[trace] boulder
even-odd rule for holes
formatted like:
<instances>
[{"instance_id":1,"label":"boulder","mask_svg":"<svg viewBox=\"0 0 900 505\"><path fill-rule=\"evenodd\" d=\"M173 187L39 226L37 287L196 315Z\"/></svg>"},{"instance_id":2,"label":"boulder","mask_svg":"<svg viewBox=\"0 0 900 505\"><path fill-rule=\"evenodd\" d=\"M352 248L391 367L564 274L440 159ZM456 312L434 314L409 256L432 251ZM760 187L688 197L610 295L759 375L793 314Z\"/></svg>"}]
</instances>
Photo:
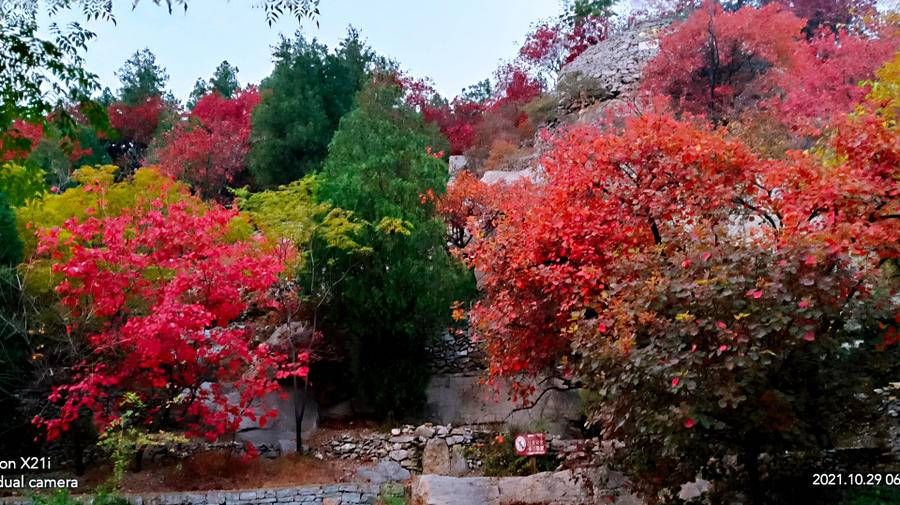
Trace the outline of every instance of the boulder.
<instances>
[{"instance_id":1,"label":"boulder","mask_svg":"<svg viewBox=\"0 0 900 505\"><path fill-rule=\"evenodd\" d=\"M538 170L531 168L526 168L521 170L511 171L490 170L485 172L481 179L482 182L489 185L500 184L510 184L522 179L526 179L535 182L540 182L542 178Z\"/></svg>"},{"instance_id":2,"label":"boulder","mask_svg":"<svg viewBox=\"0 0 900 505\"><path fill-rule=\"evenodd\" d=\"M386 460L382 460L373 467L364 467L357 470L357 474L360 478L377 485L380 485L387 482L398 482L407 480L411 477L411 473L397 462Z\"/></svg>"},{"instance_id":3,"label":"boulder","mask_svg":"<svg viewBox=\"0 0 900 505\"><path fill-rule=\"evenodd\" d=\"M577 391L550 391L531 409L515 411L521 404L510 398L494 398L483 386L480 375L470 374L445 374L433 376L426 391L427 398L425 416L438 424L471 425L501 423L514 426L531 426L539 424L552 434L565 434L571 424L579 422L582 410L581 400ZM455 429L450 431L450 436L464 436L464 431ZM509 390L508 384L498 383L499 390ZM453 442L457 442L461 439L453 438ZM543 386L536 384L539 389Z\"/></svg>"},{"instance_id":4,"label":"boulder","mask_svg":"<svg viewBox=\"0 0 900 505\"><path fill-rule=\"evenodd\" d=\"M260 426L258 422L247 419L243 420L236 434L236 440L240 443L249 442L253 444L266 456L276 456L272 452L283 454L287 452L294 452L296 447L295 423L293 397L292 390L286 387L281 391L273 392L254 402L253 406L259 415L264 413L271 409L275 409L276 417L268 421L264 427ZM317 403L311 398L307 398L301 432L303 439L308 440L318 427L319 416ZM237 402L238 393L228 394Z\"/></svg>"},{"instance_id":5,"label":"boulder","mask_svg":"<svg viewBox=\"0 0 900 505\"><path fill-rule=\"evenodd\" d=\"M499 490L494 479L485 477L460 478L436 475L423 475L415 479L412 488L412 503L418 505L457 505L466 504L499 505Z\"/></svg>"},{"instance_id":6,"label":"boulder","mask_svg":"<svg viewBox=\"0 0 900 505\"><path fill-rule=\"evenodd\" d=\"M466 156L460 155L453 155L449 157L449 174L451 178L459 174L462 170L466 168L467 164L467 160Z\"/></svg>"},{"instance_id":7,"label":"boulder","mask_svg":"<svg viewBox=\"0 0 900 505\"><path fill-rule=\"evenodd\" d=\"M451 458L449 446L444 439L436 438L428 441L425 446L422 458L422 470L423 474L449 475L451 468Z\"/></svg>"}]
</instances>

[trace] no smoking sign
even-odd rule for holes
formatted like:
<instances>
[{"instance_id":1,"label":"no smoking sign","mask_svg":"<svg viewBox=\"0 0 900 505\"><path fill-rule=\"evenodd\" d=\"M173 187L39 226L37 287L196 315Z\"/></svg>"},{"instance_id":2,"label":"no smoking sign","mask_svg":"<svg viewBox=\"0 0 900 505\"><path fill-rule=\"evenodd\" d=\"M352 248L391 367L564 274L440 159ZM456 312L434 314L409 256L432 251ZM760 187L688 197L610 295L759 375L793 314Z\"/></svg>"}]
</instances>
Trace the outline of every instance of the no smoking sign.
<instances>
[{"instance_id":1,"label":"no smoking sign","mask_svg":"<svg viewBox=\"0 0 900 505\"><path fill-rule=\"evenodd\" d=\"M547 452L546 440L543 433L525 433L517 436L514 440L514 448L517 456L528 456L545 455Z\"/></svg>"}]
</instances>

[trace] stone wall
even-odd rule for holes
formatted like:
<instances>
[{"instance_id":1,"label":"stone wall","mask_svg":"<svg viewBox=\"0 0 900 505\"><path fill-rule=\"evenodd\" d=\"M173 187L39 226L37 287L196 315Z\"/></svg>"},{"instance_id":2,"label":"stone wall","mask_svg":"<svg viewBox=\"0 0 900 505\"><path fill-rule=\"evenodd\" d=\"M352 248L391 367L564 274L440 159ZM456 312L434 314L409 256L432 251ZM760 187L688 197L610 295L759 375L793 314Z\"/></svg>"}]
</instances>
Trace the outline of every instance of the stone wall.
<instances>
[{"instance_id":1,"label":"stone wall","mask_svg":"<svg viewBox=\"0 0 900 505\"><path fill-rule=\"evenodd\" d=\"M480 346L471 340L470 334L465 331L445 331L440 338L431 344L427 349L430 357L432 374L441 374L471 372L482 372L485 368L485 359L484 354Z\"/></svg>"},{"instance_id":2,"label":"stone wall","mask_svg":"<svg viewBox=\"0 0 900 505\"><path fill-rule=\"evenodd\" d=\"M581 400L576 390L562 391L551 390L541 398L533 408L522 410L516 410L522 405L509 397L510 385L503 381L498 381L495 388L483 385L481 374L464 374L438 374L432 378L426 391L425 417L436 423L460 425L493 424L505 424L517 429L539 430L557 434L566 434L571 426L578 423L582 413ZM542 385L538 385L539 392Z\"/></svg>"},{"instance_id":3,"label":"stone wall","mask_svg":"<svg viewBox=\"0 0 900 505\"><path fill-rule=\"evenodd\" d=\"M372 433L361 436L342 435L327 442L315 456L325 459L345 459L365 461L389 460L397 462L405 469L417 472L423 472L423 460L428 444L437 440L441 440L452 454L457 454L457 461L449 462L458 468L463 467L467 469L477 468L479 462L459 459L463 453L461 449L478 440L486 438L491 432L487 428L470 426L460 427L437 425L427 423L417 427L409 425L394 429L387 433Z\"/></svg>"},{"instance_id":4,"label":"stone wall","mask_svg":"<svg viewBox=\"0 0 900 505\"><path fill-rule=\"evenodd\" d=\"M379 491L379 486L370 484L343 483L341 484L315 485L295 487L228 491L204 491L169 493L159 493L140 495L125 495L124 498L133 505L244 505L267 504L302 505L346 505L375 504ZM23 498L0 498L0 505L30 505L33 501Z\"/></svg>"}]
</instances>

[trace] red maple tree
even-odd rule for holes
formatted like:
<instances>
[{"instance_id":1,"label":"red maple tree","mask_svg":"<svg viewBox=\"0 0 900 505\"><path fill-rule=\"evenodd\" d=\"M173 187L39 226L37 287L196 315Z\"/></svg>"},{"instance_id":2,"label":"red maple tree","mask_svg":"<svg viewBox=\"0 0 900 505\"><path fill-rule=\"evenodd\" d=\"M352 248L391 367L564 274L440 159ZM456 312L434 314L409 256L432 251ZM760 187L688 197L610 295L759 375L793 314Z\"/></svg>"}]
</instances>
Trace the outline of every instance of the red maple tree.
<instances>
[{"instance_id":1,"label":"red maple tree","mask_svg":"<svg viewBox=\"0 0 900 505\"><path fill-rule=\"evenodd\" d=\"M259 91L252 87L238 93L232 98L226 98L215 92L206 95L199 100L187 118L165 134L162 147L156 153L163 171L170 176L187 181L205 197L220 197L225 187L236 180L246 169L250 143L251 118L252 110L260 101Z\"/></svg>"},{"instance_id":2,"label":"red maple tree","mask_svg":"<svg viewBox=\"0 0 900 505\"><path fill-rule=\"evenodd\" d=\"M145 405L137 424L151 430L178 427L193 435L213 440L238 428L242 419L257 420L258 413L250 403L277 388L277 379L307 372L303 363L290 363L285 352L257 340L245 315L250 309L265 310L276 304L268 295L289 253L288 249L268 247L257 238L234 240L228 232L237 212L214 205L210 207L187 196L172 204L156 200L149 208L138 207L119 216L67 221L62 228L49 230L40 237L39 254L54 261L54 271L65 278L56 288L67 314L69 336L82 339L86 350L66 381L54 388L49 399L58 406L58 413L34 419L52 441L68 429L86 411L100 431L121 415L119 409L123 394L135 393ZM260 421L263 425L273 412L263 412Z\"/></svg>"}]
</instances>

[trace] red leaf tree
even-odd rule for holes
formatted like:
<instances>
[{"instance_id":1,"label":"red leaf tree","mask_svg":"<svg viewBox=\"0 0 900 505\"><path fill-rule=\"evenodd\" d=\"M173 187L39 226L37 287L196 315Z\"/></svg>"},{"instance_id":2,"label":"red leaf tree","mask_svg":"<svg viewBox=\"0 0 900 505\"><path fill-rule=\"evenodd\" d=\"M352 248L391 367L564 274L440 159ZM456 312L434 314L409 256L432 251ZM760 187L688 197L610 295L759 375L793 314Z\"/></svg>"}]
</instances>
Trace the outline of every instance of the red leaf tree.
<instances>
[{"instance_id":1,"label":"red leaf tree","mask_svg":"<svg viewBox=\"0 0 900 505\"><path fill-rule=\"evenodd\" d=\"M53 389L50 399L59 411L33 421L46 430L48 439L56 439L86 412L100 431L120 417L120 402L126 393L136 393L146 407L137 423L150 430L176 427L211 440L235 430L244 418L257 419L250 402L275 389L279 378L306 370L288 361L284 352L257 341L245 316L251 309L264 310L275 304L267 295L282 268L285 253L254 238L234 240L230 232L237 213L214 205L209 207L189 197L172 204L158 201L148 209L133 209L119 216L68 221L61 229L50 230L41 237L39 253L55 262L54 271L65 277L56 289L67 312L68 329L73 338L82 338L86 351L65 382Z\"/></svg>"},{"instance_id":2,"label":"red leaf tree","mask_svg":"<svg viewBox=\"0 0 900 505\"><path fill-rule=\"evenodd\" d=\"M462 255L479 274L483 298L470 313L475 336L486 344L490 376L513 378L548 373L577 381L598 397L588 414L608 438L628 444L619 457L649 496L678 492L679 486L699 475L716 475L713 502L790 503L816 492L795 484L813 468L792 462L783 482L761 483L760 455L821 454L848 423L878 420L876 400L869 392L898 373L896 263L899 237L896 124L874 105L841 121L819 153L791 153L785 161L762 160L738 141L726 139L723 132L653 114L629 120L620 133L585 126L563 133L543 160L547 184L514 188L496 204L490 227L468 218L470 233L476 237ZM480 189L464 180L472 197L451 194L455 214L479 216ZM739 467L716 464L736 456ZM532 394L531 386L517 386L517 393Z\"/></svg>"},{"instance_id":3,"label":"red leaf tree","mask_svg":"<svg viewBox=\"0 0 900 505\"><path fill-rule=\"evenodd\" d=\"M221 196L226 186L232 183L246 171L248 154L250 149L251 115L253 109L260 101L259 92L253 87L236 94L234 98L226 98L215 92L206 95L199 100L188 117L165 135L162 146L156 153L163 171L170 176L187 181L205 197L213 198Z\"/></svg>"},{"instance_id":4,"label":"red leaf tree","mask_svg":"<svg viewBox=\"0 0 900 505\"><path fill-rule=\"evenodd\" d=\"M875 70L895 53L898 42L896 27L886 26L858 32L821 30L808 37L803 32L806 22L777 1L760 8L745 7L735 12L726 12L717 1L707 0L684 21L675 25L660 40L660 52L646 67L643 88L651 93L669 97L678 111L704 115L718 123L728 123L744 112L766 106L783 122L804 134L820 134L821 127L840 115L850 111L866 94L858 85L860 81L873 78Z\"/></svg>"}]
</instances>

